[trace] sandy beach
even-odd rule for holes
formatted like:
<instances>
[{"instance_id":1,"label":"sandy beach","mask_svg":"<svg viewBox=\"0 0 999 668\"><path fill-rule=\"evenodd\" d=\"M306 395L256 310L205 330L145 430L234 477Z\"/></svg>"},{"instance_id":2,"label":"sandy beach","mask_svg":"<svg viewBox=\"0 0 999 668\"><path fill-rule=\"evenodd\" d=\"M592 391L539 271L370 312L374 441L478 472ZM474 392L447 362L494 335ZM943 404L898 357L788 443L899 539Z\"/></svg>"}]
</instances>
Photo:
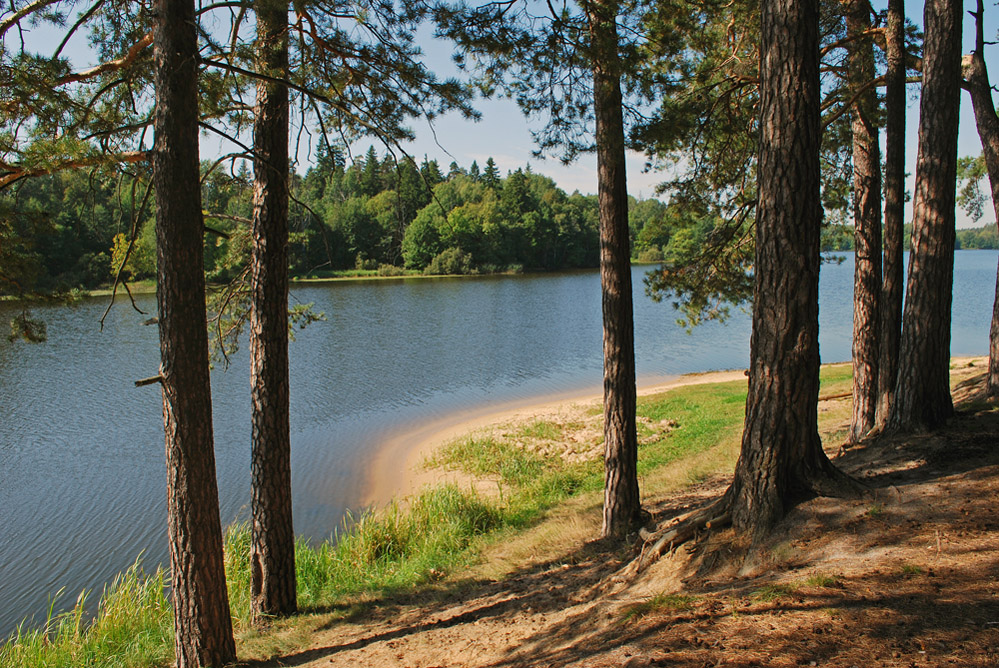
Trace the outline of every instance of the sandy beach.
<instances>
[{"instance_id":1,"label":"sandy beach","mask_svg":"<svg viewBox=\"0 0 999 668\"><path fill-rule=\"evenodd\" d=\"M588 389L541 397L485 405L470 411L464 411L431 422L403 427L380 443L370 471L363 504L369 507L381 507L395 500L400 500L415 494L427 484L446 481L465 481L460 473L425 469L422 464L436 449L457 438L501 424L530 419L535 416L579 410L599 406L602 396L599 390ZM638 385L638 395L642 396L659 393L680 386L737 380L747 377L744 369L687 374Z\"/></svg>"}]
</instances>

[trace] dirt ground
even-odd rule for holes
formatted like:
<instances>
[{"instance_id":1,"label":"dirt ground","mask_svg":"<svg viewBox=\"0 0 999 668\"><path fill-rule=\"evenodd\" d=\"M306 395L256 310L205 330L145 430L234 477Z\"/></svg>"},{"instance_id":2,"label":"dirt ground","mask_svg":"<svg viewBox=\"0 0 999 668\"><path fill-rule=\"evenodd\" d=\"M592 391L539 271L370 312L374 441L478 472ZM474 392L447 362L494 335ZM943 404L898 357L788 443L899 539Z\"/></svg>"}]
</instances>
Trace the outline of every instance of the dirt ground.
<instances>
[{"instance_id":1,"label":"dirt ground","mask_svg":"<svg viewBox=\"0 0 999 668\"><path fill-rule=\"evenodd\" d=\"M471 580L414 597L379 601L332 621L332 615L316 615L316 627L303 648L250 666L281 666L399 668L473 667L726 666L833 666L838 667L999 666L999 437L999 412L981 399L984 377L979 368L967 370L955 393L960 412L946 428L934 434L880 441L833 453L835 463L871 487L870 497L860 500L816 499L794 508L765 547L748 555L730 531L721 531L677 549L635 577L621 574L639 549L613 550L596 542L570 545L559 559L525 568L499 581ZM680 496L645 501L659 521L679 514L721 495L728 480L718 478L694 486Z\"/></svg>"}]
</instances>

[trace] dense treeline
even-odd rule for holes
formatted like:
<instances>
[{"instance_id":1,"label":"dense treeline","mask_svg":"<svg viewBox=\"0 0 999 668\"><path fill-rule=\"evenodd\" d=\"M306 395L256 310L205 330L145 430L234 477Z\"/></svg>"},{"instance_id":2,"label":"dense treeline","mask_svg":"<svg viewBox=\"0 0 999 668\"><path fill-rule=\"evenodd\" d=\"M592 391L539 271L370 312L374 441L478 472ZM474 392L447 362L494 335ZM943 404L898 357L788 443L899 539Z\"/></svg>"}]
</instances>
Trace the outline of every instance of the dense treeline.
<instances>
[{"instance_id":1,"label":"dense treeline","mask_svg":"<svg viewBox=\"0 0 999 668\"><path fill-rule=\"evenodd\" d=\"M481 169L475 161L465 169L452 162L446 174L435 160L380 158L372 146L364 157L348 162L342 150L320 150L315 166L291 179L289 272L295 277L327 277L343 271L367 270L389 275L406 273L457 274L596 267L600 259L596 196L564 192L551 179L523 167L502 176L491 157ZM30 180L1 203L13 220L24 220L18 256L30 266L34 289L49 291L97 287L108 283L126 255L136 189L127 178L110 179L106 174L70 170ZM206 216L205 269L211 282L226 282L240 274L249 262L248 221L252 212L252 175L242 163L229 172L206 165L201 195ZM651 263L669 256L669 243L690 244L711 230L705 220L683 221L659 200L632 201L629 219L634 256ZM155 276L155 233L148 206L122 276L129 281Z\"/></svg>"},{"instance_id":2,"label":"dense treeline","mask_svg":"<svg viewBox=\"0 0 999 668\"><path fill-rule=\"evenodd\" d=\"M956 249L975 250L994 250L999 249L999 233L995 224L990 224L981 227L960 229L956 230ZM852 225L832 224L823 228L822 241L822 252L847 251L854 251L854 237ZM905 229L905 238L908 239L911 235L911 224L906 224Z\"/></svg>"},{"instance_id":3,"label":"dense treeline","mask_svg":"<svg viewBox=\"0 0 999 668\"><path fill-rule=\"evenodd\" d=\"M315 166L292 179L290 270L294 277L328 277L344 271L366 270L388 275L407 273L452 274L596 267L599 257L597 206L595 195L567 194L549 178L522 167L502 177L491 157L482 169L475 161L467 169L452 162L446 174L434 160L380 158L373 147L348 165L343 152L320 150ZM20 271L39 291L54 292L107 285L126 253L137 189L126 177L111 178L105 173L68 170L26 181L14 196L8 192L0 201L1 210L21 229L16 248L8 248L29 271ZM205 269L212 282L225 282L240 274L248 260L247 222L252 212L252 175L244 165L231 172L216 169L203 178L202 196L209 232L205 237ZM704 245L721 220L654 199L630 200L629 219L633 259L644 263L674 263ZM155 236L151 216L145 215L122 277L131 280L152 278L155 273ZM957 249L999 249L999 231L992 225L957 230ZM822 251L853 251L853 225L831 223L822 229Z\"/></svg>"}]
</instances>

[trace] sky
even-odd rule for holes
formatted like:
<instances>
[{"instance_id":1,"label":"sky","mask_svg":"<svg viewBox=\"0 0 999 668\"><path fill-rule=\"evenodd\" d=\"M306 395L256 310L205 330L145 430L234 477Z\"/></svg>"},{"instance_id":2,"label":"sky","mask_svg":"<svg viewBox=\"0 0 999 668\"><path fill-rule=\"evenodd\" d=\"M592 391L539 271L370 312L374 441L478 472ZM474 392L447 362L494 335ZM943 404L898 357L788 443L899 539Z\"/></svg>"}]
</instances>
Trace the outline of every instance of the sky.
<instances>
[{"instance_id":1,"label":"sky","mask_svg":"<svg viewBox=\"0 0 999 668\"><path fill-rule=\"evenodd\" d=\"M532 157L534 145L530 129L540 129L539 122L526 119L512 99L479 99L474 105L482 115L479 122L466 120L456 113L448 114L436 120L432 127L422 120L414 120L411 124L417 140L403 146L404 150L418 160L425 156L438 161L444 171L452 160L467 168L474 159L482 167L488 157L493 157L502 174L527 165L535 172L549 176L567 192L592 193L596 191L596 157L586 153L569 165L563 165L557 158L541 159ZM645 156L630 151L627 168L629 193L639 198L654 197L656 186L667 178L665 174L645 171ZM457 72L450 60L451 44L433 38L428 30L420 32L419 43L426 55L426 64L442 78ZM959 145L959 156L978 156L981 151L969 95L962 93ZM912 190L917 149L918 109L918 86L910 86L906 150L908 189ZM994 0L987 0L985 34L987 40L996 40L999 29L999 12L994 9ZM202 136L202 155L208 159L230 151L221 147L216 137ZM71 58L87 66L94 57L79 39L70 44ZM986 206L986 216L977 224L958 210L958 227L965 227L995 223L992 206ZM999 80L999 45L986 47L987 60L993 80ZM966 15L963 32L965 53L970 52L974 44L973 19ZM922 17L913 13L922 11L922 3L910 2L908 14L917 24L922 24ZM354 157L362 157L368 146L377 142L361 141L351 148ZM50 41L49 30L40 30L31 36L43 43ZM298 167L301 172L309 167L307 152L302 150ZM884 0L874 0L875 9L884 9ZM974 0L965 0L965 8L973 8ZM385 149L375 146L380 153Z\"/></svg>"},{"instance_id":2,"label":"sky","mask_svg":"<svg viewBox=\"0 0 999 668\"><path fill-rule=\"evenodd\" d=\"M481 167L487 157L492 156L503 173L530 164L533 171L549 176L565 191L596 192L596 160L594 154L584 155L571 165L564 166L556 159L539 160L531 156L534 145L530 133L532 126L511 99L480 100L475 105L482 114L481 122L470 122L453 113L437 120L432 131L423 123L415 122L411 125L418 135L416 141L404 147L410 155L421 158L425 155L440 162L444 168L453 160L466 167L475 159ZM645 172L645 155L629 152L627 169L629 193L639 198L655 196L655 187L666 179L662 173ZM906 125L907 138L906 155L908 180L907 189L912 192L916 159L919 112L918 85L910 85ZM959 143L959 156L977 156L982 152L968 93L962 92ZM449 46L428 38L421 42L429 64L440 72L448 72ZM999 11L987 0L985 14L985 39L996 41L999 28ZM958 209L958 227L974 227L996 222L993 209L987 204L985 216L976 223ZM999 45L986 46L987 62L993 82L999 84ZM963 31L964 53L970 53L974 45L974 19L966 14ZM907 3L909 18L921 26L923 4L911 1ZM879 10L886 6L886 2L875 0L872 4ZM906 218L911 219L911 201L907 206ZM975 3L965 0L965 7L972 10ZM884 157L884 135L881 131L882 155Z\"/></svg>"}]
</instances>

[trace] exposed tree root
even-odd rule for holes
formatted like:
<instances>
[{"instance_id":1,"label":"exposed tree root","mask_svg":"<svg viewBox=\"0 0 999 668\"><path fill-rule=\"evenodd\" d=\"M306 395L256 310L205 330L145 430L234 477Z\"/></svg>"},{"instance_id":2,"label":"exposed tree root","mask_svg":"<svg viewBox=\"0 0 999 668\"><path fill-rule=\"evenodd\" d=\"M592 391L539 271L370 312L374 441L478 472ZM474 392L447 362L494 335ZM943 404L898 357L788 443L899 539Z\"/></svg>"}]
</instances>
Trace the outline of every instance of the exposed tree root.
<instances>
[{"instance_id":1,"label":"exposed tree root","mask_svg":"<svg viewBox=\"0 0 999 668\"><path fill-rule=\"evenodd\" d=\"M727 525L731 522L729 493L705 508L690 512L665 526L661 525L654 531L641 530L640 535L644 542L641 552L625 569L624 576L635 575L660 558L664 551L671 551L674 547L684 543L693 538L703 530L709 530Z\"/></svg>"},{"instance_id":2,"label":"exposed tree root","mask_svg":"<svg viewBox=\"0 0 999 668\"><path fill-rule=\"evenodd\" d=\"M703 532L725 527L731 524L733 508L736 500L732 485L721 498L707 506L661 524L653 531L641 530L639 534L643 541L641 552L622 572L625 577L634 576L658 560L663 554L696 537ZM840 498L861 498L871 494L870 488L827 461L820 472L808 477L809 496L820 496Z\"/></svg>"}]
</instances>

